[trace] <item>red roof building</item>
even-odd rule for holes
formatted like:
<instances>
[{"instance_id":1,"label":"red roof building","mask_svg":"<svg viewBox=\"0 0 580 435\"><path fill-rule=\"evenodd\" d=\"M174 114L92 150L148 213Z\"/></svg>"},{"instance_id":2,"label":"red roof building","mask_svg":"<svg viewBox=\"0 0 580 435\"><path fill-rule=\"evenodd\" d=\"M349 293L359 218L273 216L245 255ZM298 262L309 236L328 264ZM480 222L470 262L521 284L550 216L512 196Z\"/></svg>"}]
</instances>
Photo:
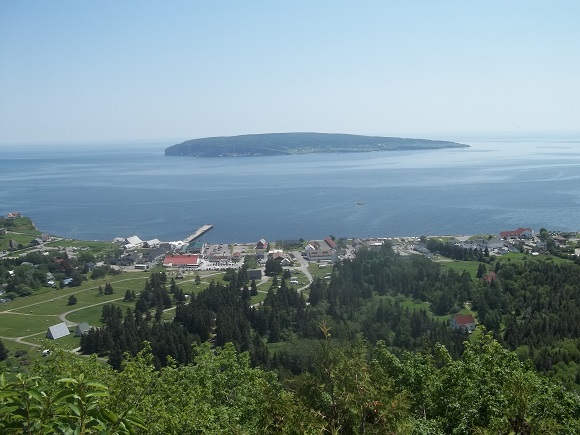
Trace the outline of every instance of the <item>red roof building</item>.
<instances>
[{"instance_id":1,"label":"red roof building","mask_svg":"<svg viewBox=\"0 0 580 435\"><path fill-rule=\"evenodd\" d=\"M328 237L324 239L324 240L328 246L332 249L336 249L337 247L336 243L333 241L331 237Z\"/></svg>"},{"instance_id":2,"label":"red roof building","mask_svg":"<svg viewBox=\"0 0 580 435\"><path fill-rule=\"evenodd\" d=\"M493 272L489 272L484 275L483 275L482 279L486 281L489 284L491 284L497 277L496 273L492 271Z\"/></svg>"},{"instance_id":3,"label":"red roof building","mask_svg":"<svg viewBox=\"0 0 580 435\"><path fill-rule=\"evenodd\" d=\"M164 257L163 266L166 267L199 267L199 257L196 255L173 255L169 254Z\"/></svg>"},{"instance_id":4,"label":"red roof building","mask_svg":"<svg viewBox=\"0 0 580 435\"><path fill-rule=\"evenodd\" d=\"M504 239L513 238L517 239L522 238L529 238L533 237L533 231L529 228L518 228L517 230L511 231L504 231L499 233L500 237Z\"/></svg>"},{"instance_id":5,"label":"red roof building","mask_svg":"<svg viewBox=\"0 0 580 435\"><path fill-rule=\"evenodd\" d=\"M450 319L450 323L451 327L469 332L472 332L476 327L476 322L472 315L457 315Z\"/></svg>"}]
</instances>

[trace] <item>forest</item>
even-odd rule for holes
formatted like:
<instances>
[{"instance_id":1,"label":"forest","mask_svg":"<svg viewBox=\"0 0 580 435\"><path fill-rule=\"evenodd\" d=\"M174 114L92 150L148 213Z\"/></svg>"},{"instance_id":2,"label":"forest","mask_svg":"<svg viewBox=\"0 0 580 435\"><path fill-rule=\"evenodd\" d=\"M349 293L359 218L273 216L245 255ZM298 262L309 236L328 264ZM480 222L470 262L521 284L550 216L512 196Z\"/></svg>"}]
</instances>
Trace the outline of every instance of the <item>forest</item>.
<instances>
[{"instance_id":1,"label":"forest","mask_svg":"<svg viewBox=\"0 0 580 435\"><path fill-rule=\"evenodd\" d=\"M357 152L430 149L465 147L470 146L449 141L388 137L369 136L346 134L314 133L270 133L266 134L253 134L224 137L209 137L189 140L166 148L165 156L188 156L205 157L279 155L330 152Z\"/></svg>"},{"instance_id":2,"label":"forest","mask_svg":"<svg viewBox=\"0 0 580 435\"><path fill-rule=\"evenodd\" d=\"M0 401L4 433L34 426L33 434L82 427L88 431L167 433L481 433L580 433L580 350L578 309L580 285L580 267L572 262L530 258L516 261L497 259L482 255L478 277L447 268L422 256L399 257L387 244L379 250L361 250L355 258L334 264L330 280L315 279L306 295L289 286L287 273L275 276L264 302L254 306L249 301L256 284L248 280L245 268L229 272L227 281L212 282L198 294L186 299L176 282L163 272L152 273L139 295L125 295L135 300L135 307L124 312L111 304L102 307L103 327L93 330L81 339L82 352L93 357L82 360L61 352L31 367L30 372L13 380L2 379ZM449 326L448 318L469 305L481 324L476 338ZM174 320L163 321L162 311L175 305ZM97 358L105 358L110 363L104 366Z\"/></svg>"}]
</instances>

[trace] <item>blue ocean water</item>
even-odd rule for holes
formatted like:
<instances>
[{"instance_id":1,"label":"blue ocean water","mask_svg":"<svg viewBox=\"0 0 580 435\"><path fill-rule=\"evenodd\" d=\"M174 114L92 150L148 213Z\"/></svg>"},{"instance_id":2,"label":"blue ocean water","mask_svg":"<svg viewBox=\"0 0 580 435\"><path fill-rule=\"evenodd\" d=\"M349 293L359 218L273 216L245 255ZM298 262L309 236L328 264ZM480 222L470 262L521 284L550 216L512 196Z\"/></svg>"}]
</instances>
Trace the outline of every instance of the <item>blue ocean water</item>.
<instances>
[{"instance_id":1,"label":"blue ocean water","mask_svg":"<svg viewBox=\"0 0 580 435\"><path fill-rule=\"evenodd\" d=\"M16 210L32 218L40 230L67 237L94 240L109 240L114 237L136 235L144 239L158 238L165 241L182 239L204 224L209 223L215 227L202 238L210 242L251 242L263 237L269 240L325 237L330 234L347 237L493 233L522 226L535 229L580 230L580 138L522 140L466 141L472 148L443 150L344 154L321 154L249 158L216 158L165 157L162 152L172 143L140 144L0 146L0 215Z\"/></svg>"}]
</instances>

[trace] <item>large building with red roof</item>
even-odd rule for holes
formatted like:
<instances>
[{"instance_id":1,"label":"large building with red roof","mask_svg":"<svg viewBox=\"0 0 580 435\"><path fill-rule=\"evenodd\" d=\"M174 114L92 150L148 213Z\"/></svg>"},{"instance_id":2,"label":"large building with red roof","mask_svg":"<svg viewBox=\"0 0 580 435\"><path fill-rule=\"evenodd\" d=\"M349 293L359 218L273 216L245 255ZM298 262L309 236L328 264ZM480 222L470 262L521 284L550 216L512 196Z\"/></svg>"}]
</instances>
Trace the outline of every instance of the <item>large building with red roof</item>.
<instances>
[{"instance_id":1,"label":"large building with red roof","mask_svg":"<svg viewBox=\"0 0 580 435\"><path fill-rule=\"evenodd\" d=\"M521 238L529 239L533 237L533 231L529 228L518 228L517 230L500 232L499 234L502 239L523 239Z\"/></svg>"},{"instance_id":2,"label":"large building with red roof","mask_svg":"<svg viewBox=\"0 0 580 435\"><path fill-rule=\"evenodd\" d=\"M176 267L180 268L189 267L196 268L194 267L199 267L199 259L198 255L187 254L185 255L177 255L167 254L164 259L163 264L164 267Z\"/></svg>"}]
</instances>

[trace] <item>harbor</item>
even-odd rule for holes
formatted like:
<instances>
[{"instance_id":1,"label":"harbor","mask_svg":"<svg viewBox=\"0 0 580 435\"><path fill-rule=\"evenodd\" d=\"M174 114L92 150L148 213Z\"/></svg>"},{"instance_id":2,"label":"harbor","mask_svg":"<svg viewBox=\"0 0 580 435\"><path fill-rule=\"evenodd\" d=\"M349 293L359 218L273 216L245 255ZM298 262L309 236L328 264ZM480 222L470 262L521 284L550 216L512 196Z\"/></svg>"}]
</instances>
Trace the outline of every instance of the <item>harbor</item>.
<instances>
[{"instance_id":1,"label":"harbor","mask_svg":"<svg viewBox=\"0 0 580 435\"><path fill-rule=\"evenodd\" d=\"M213 228L213 224L206 224L201 227L196 231L192 234L186 238L184 240L185 243L190 243L194 240L198 238Z\"/></svg>"}]
</instances>

